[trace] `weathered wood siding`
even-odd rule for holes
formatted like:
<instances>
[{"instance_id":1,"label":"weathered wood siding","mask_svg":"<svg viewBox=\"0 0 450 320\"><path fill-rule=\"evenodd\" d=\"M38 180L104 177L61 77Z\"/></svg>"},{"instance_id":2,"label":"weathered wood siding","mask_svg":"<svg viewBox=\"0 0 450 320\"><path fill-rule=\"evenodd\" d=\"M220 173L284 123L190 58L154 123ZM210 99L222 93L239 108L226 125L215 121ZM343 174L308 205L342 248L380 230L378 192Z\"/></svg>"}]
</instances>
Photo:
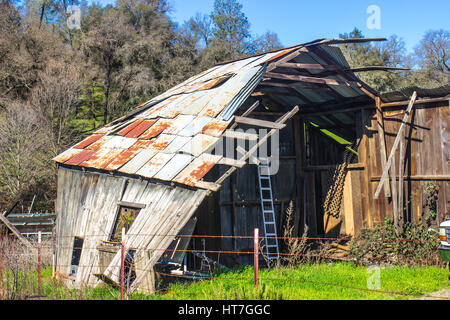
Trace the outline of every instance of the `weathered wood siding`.
<instances>
[{"instance_id":1,"label":"weathered wood siding","mask_svg":"<svg viewBox=\"0 0 450 320\"><path fill-rule=\"evenodd\" d=\"M330 171L325 168L317 168L304 172L307 186L307 195L305 205L307 209L307 225L315 229L319 235L336 236L340 234L346 234L350 235L359 234L363 226L370 227L383 223L386 218L393 219L393 207L391 198L386 198L382 191L378 199L374 199L374 194L383 171L375 108L358 111L357 119L358 161L349 166L344 183L343 200L339 217L324 216L322 205L324 195L327 191L326 180ZM429 209L426 205L426 196L425 189L428 183L433 183L439 190L437 201L437 216L433 223L437 226L450 212L449 204L450 198L449 177L450 173L449 164L450 155L449 142L449 131L450 121L448 104L444 102L439 104L416 105L413 109L411 121L407 123L404 141L404 175L403 190L404 217L405 221L418 222L429 213ZM388 157L404 115L404 109L384 109L384 122L386 149ZM399 170L399 147L396 152L395 161L397 177Z\"/></svg>"},{"instance_id":2,"label":"weathered wood siding","mask_svg":"<svg viewBox=\"0 0 450 320\"><path fill-rule=\"evenodd\" d=\"M101 240L109 240L111 235L119 208L118 201L123 201L146 204L126 234L126 247L135 250L137 259L135 289L140 287L147 291L152 291L153 282L147 276L148 272L153 272L153 266L202 201L206 194L204 190L190 190L185 188L156 184L149 181L100 173L84 172L80 170L60 167L58 174L57 221L57 260L56 271L65 275L69 274L73 247L74 236L84 239L83 247L78 270L74 285L96 285L99 280L93 275L102 273L114 281L119 282L120 266L120 252L116 253L107 266L99 264L105 262L97 248Z\"/></svg>"}]
</instances>

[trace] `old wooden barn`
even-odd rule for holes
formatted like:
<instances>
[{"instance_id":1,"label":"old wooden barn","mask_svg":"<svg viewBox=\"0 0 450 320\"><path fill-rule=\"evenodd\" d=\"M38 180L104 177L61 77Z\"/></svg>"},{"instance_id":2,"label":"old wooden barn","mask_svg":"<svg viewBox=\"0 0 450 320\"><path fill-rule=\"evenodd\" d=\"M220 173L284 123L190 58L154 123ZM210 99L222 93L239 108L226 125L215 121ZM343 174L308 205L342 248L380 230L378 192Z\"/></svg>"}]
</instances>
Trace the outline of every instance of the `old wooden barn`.
<instances>
[{"instance_id":1,"label":"old wooden barn","mask_svg":"<svg viewBox=\"0 0 450 320\"><path fill-rule=\"evenodd\" d=\"M358 234L363 226L372 227L387 218L401 217L415 222L427 211L425 190L431 182L438 193L436 222L440 222L449 211L449 160L448 135L450 86L429 90L413 88L381 95L360 80L354 72L388 69L381 66L351 69L336 44L352 41L359 42L378 39L322 39L316 41L221 64L189 79L114 121L56 157L58 169L56 274L74 285L95 285L103 281L113 284L119 282L120 252L115 244L121 237L121 229L126 228L126 247L131 254L129 264L135 272L129 290L153 291L154 285L153 269L157 263L181 263L186 251L205 252L208 257L227 266L250 263L249 255L213 253L217 251L249 252L252 248L251 236L255 227L260 228L261 236L281 234L287 205L293 200L295 212L295 235L301 235L307 226L309 235L329 236ZM278 247L268 255L276 258ZM270 180L265 166L269 166Z\"/></svg>"}]
</instances>

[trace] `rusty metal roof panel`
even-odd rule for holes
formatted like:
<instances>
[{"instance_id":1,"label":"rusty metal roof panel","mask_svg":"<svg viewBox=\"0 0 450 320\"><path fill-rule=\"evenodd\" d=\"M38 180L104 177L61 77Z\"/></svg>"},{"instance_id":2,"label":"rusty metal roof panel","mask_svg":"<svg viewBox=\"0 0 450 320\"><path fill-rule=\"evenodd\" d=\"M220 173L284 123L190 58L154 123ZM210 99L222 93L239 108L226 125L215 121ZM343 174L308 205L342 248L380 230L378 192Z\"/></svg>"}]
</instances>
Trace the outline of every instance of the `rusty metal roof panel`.
<instances>
[{"instance_id":1,"label":"rusty metal roof panel","mask_svg":"<svg viewBox=\"0 0 450 320\"><path fill-rule=\"evenodd\" d=\"M143 149L137 146L133 146L123 151L107 165L104 169L110 171L117 170L133 158L141 151L143 150Z\"/></svg>"},{"instance_id":2,"label":"rusty metal roof panel","mask_svg":"<svg viewBox=\"0 0 450 320\"><path fill-rule=\"evenodd\" d=\"M212 98L217 95L221 88L222 87L219 87L207 90L206 90L202 96L194 101L181 112L183 114L194 115L198 115L198 113L202 111Z\"/></svg>"},{"instance_id":3,"label":"rusty metal roof panel","mask_svg":"<svg viewBox=\"0 0 450 320\"><path fill-rule=\"evenodd\" d=\"M157 150L164 150L176 137L175 135L161 134L156 138L152 139L150 145L149 143L149 148L151 148Z\"/></svg>"},{"instance_id":4,"label":"rusty metal roof panel","mask_svg":"<svg viewBox=\"0 0 450 320\"><path fill-rule=\"evenodd\" d=\"M137 125L129 132L124 136L131 138L135 138L139 137L139 136L156 122L156 120L144 120Z\"/></svg>"},{"instance_id":5,"label":"rusty metal roof panel","mask_svg":"<svg viewBox=\"0 0 450 320\"><path fill-rule=\"evenodd\" d=\"M95 150L81 150L83 151L73 157L69 160L65 162L65 164L72 165L78 165L84 161L90 158L95 152Z\"/></svg>"},{"instance_id":6,"label":"rusty metal roof panel","mask_svg":"<svg viewBox=\"0 0 450 320\"><path fill-rule=\"evenodd\" d=\"M200 116L195 118L186 126L179 133L178 131L178 135L183 136L193 136L200 132L207 124L213 120L213 118L211 117L204 116Z\"/></svg>"},{"instance_id":7,"label":"rusty metal roof panel","mask_svg":"<svg viewBox=\"0 0 450 320\"><path fill-rule=\"evenodd\" d=\"M194 157L190 155L186 154L180 154L182 153L178 154L175 154L170 161L168 161L154 177L154 178L162 180L168 181L172 180L175 176L191 162Z\"/></svg>"},{"instance_id":8,"label":"rusty metal roof panel","mask_svg":"<svg viewBox=\"0 0 450 320\"><path fill-rule=\"evenodd\" d=\"M118 132L117 133L118 135L125 136L127 134L143 121L142 119L133 119L133 121Z\"/></svg>"},{"instance_id":9,"label":"rusty metal roof panel","mask_svg":"<svg viewBox=\"0 0 450 320\"><path fill-rule=\"evenodd\" d=\"M194 138L184 145L180 150L181 152L185 152L186 153L191 154L197 157L198 156L207 150L215 144L219 139L220 138L213 137L209 135L202 134L198 134L194 136Z\"/></svg>"},{"instance_id":10,"label":"rusty metal roof panel","mask_svg":"<svg viewBox=\"0 0 450 320\"><path fill-rule=\"evenodd\" d=\"M139 138L142 139L151 139L157 136L167 128L170 127L173 121L169 119L159 119L159 120L142 134Z\"/></svg>"},{"instance_id":11,"label":"rusty metal roof panel","mask_svg":"<svg viewBox=\"0 0 450 320\"><path fill-rule=\"evenodd\" d=\"M52 159L54 161L61 163L63 163L67 161L77 155L83 151L83 149L79 149L71 148L65 151Z\"/></svg>"},{"instance_id":12,"label":"rusty metal roof panel","mask_svg":"<svg viewBox=\"0 0 450 320\"><path fill-rule=\"evenodd\" d=\"M103 144L102 148L108 148L112 149L116 148L127 149L133 145L138 140L135 138L131 138L119 136L112 136L112 138L107 141L107 142Z\"/></svg>"},{"instance_id":13,"label":"rusty metal roof panel","mask_svg":"<svg viewBox=\"0 0 450 320\"><path fill-rule=\"evenodd\" d=\"M123 166L117 171L130 174L135 174L141 167L151 159L154 155L158 153L158 150L150 149L144 149L138 153L130 160Z\"/></svg>"},{"instance_id":14,"label":"rusty metal roof panel","mask_svg":"<svg viewBox=\"0 0 450 320\"><path fill-rule=\"evenodd\" d=\"M165 166L168 161L170 161L175 154L173 153L166 153L160 152L153 157L142 167L136 173L139 175L149 178L151 178L156 174Z\"/></svg>"},{"instance_id":15,"label":"rusty metal roof panel","mask_svg":"<svg viewBox=\"0 0 450 320\"><path fill-rule=\"evenodd\" d=\"M218 137L222 134L229 125L231 122L231 120L227 121L225 121L217 119L213 119L208 123L201 129L201 133Z\"/></svg>"},{"instance_id":16,"label":"rusty metal roof panel","mask_svg":"<svg viewBox=\"0 0 450 320\"><path fill-rule=\"evenodd\" d=\"M231 101L235 96L239 94L241 89L246 86L249 81L262 67L258 67L250 68L249 69L245 68L228 80L221 86L218 88L220 89L214 97L213 97L199 114L201 116L207 116L214 117L218 115Z\"/></svg>"},{"instance_id":17,"label":"rusty metal roof panel","mask_svg":"<svg viewBox=\"0 0 450 320\"><path fill-rule=\"evenodd\" d=\"M123 149L118 149L103 148L96 150L90 157L81 163L80 162L80 166L101 169L105 168L111 161L123 151Z\"/></svg>"},{"instance_id":18,"label":"rusty metal roof panel","mask_svg":"<svg viewBox=\"0 0 450 320\"><path fill-rule=\"evenodd\" d=\"M176 137L164 150L164 152L171 153L175 153L179 151L188 141L192 139L191 137L177 136Z\"/></svg>"},{"instance_id":19,"label":"rusty metal roof panel","mask_svg":"<svg viewBox=\"0 0 450 320\"><path fill-rule=\"evenodd\" d=\"M86 138L72 147L72 148L83 149L88 146L95 142L104 136L105 135L99 134L95 134Z\"/></svg>"},{"instance_id":20,"label":"rusty metal roof panel","mask_svg":"<svg viewBox=\"0 0 450 320\"><path fill-rule=\"evenodd\" d=\"M196 118L194 117L196 116L188 115L178 115L178 116L169 122L169 125L164 131L165 134L177 134Z\"/></svg>"},{"instance_id":21,"label":"rusty metal roof panel","mask_svg":"<svg viewBox=\"0 0 450 320\"><path fill-rule=\"evenodd\" d=\"M222 156L207 154L203 154L194 160L173 179L173 181L191 186L195 186L211 169L222 157Z\"/></svg>"},{"instance_id":22,"label":"rusty metal roof panel","mask_svg":"<svg viewBox=\"0 0 450 320\"><path fill-rule=\"evenodd\" d=\"M92 144L86 147L85 149L93 150L97 150L100 148L107 142L111 139L112 139L113 136L105 135Z\"/></svg>"}]
</instances>

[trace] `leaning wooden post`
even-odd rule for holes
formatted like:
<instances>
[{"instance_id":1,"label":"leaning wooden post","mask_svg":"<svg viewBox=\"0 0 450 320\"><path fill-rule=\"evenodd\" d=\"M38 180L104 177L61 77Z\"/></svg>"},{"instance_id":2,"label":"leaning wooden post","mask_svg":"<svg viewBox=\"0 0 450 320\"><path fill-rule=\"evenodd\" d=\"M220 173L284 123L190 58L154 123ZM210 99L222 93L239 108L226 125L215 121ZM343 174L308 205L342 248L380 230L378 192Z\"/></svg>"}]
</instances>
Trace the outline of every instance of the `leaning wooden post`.
<instances>
[{"instance_id":1,"label":"leaning wooden post","mask_svg":"<svg viewBox=\"0 0 450 320\"><path fill-rule=\"evenodd\" d=\"M410 116L412 108L417 97L417 93L418 92L414 91L409 103L401 124L396 137L390 153L390 155L386 164L383 169L383 172L375 193L374 198L378 199L381 189L384 184L386 177L387 179L389 168L391 167L392 163L392 159L400 142L401 136L401 134L407 121Z\"/></svg>"},{"instance_id":2,"label":"leaning wooden post","mask_svg":"<svg viewBox=\"0 0 450 320\"><path fill-rule=\"evenodd\" d=\"M123 300L124 294L124 278L125 258L125 228L122 228L121 247L121 261L120 280L120 299Z\"/></svg>"},{"instance_id":3,"label":"leaning wooden post","mask_svg":"<svg viewBox=\"0 0 450 320\"><path fill-rule=\"evenodd\" d=\"M259 266L258 262L259 254L259 230L260 229L256 228L254 230L254 281L255 287L258 287L258 281L259 277L258 272Z\"/></svg>"},{"instance_id":4,"label":"leaning wooden post","mask_svg":"<svg viewBox=\"0 0 450 320\"><path fill-rule=\"evenodd\" d=\"M39 231L38 234L38 248L37 246L38 252L38 296L41 296L41 231Z\"/></svg>"}]
</instances>

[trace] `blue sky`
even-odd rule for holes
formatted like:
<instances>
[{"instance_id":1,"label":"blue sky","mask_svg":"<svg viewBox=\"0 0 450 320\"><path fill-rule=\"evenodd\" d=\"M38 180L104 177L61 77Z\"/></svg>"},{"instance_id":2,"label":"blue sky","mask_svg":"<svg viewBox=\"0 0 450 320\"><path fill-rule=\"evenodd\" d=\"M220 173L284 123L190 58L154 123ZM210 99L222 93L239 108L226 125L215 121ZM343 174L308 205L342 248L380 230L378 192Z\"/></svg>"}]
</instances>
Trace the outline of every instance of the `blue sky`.
<instances>
[{"instance_id":1,"label":"blue sky","mask_svg":"<svg viewBox=\"0 0 450 320\"><path fill-rule=\"evenodd\" d=\"M394 33L405 41L407 49L411 52L421 39L426 31L432 29L443 29L450 30L450 0L442 0L329 0L240 0L243 10L251 24L251 30L254 35L260 35L269 30L275 32L284 46L289 46L322 38L338 38L339 34L352 31L356 27L361 30L365 37L388 37ZM175 22L182 23L197 13L207 14L212 11L214 0L168 0L174 10L169 14ZM368 28L367 20L374 14L365 12L370 5L378 6L380 14L380 29ZM114 4L116 0L96 0L97 3L106 4Z\"/></svg>"}]
</instances>

